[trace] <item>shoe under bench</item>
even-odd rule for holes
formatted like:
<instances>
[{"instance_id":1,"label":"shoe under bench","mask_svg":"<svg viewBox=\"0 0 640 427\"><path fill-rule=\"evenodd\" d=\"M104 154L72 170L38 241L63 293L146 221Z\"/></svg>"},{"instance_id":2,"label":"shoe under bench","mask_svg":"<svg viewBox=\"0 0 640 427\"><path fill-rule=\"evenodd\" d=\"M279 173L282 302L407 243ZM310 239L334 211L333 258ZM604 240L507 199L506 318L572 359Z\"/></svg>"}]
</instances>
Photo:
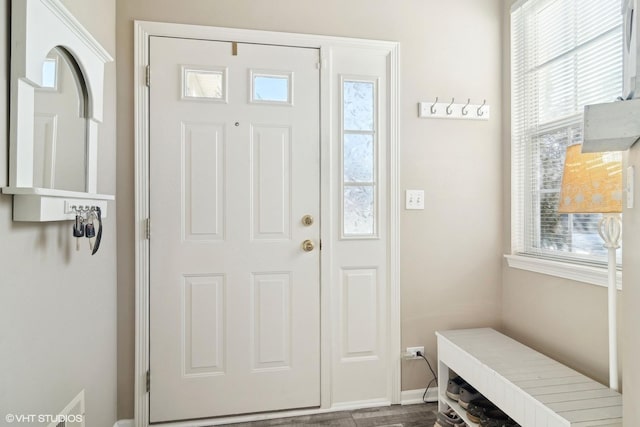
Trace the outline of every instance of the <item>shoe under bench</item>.
<instances>
[{"instance_id":1,"label":"shoe under bench","mask_svg":"<svg viewBox=\"0 0 640 427\"><path fill-rule=\"evenodd\" d=\"M469 421L465 411L458 403L447 397L446 392L450 368L523 427L587 427L622 426L622 398L621 394L538 352L492 329L491 328L436 331L438 354L438 382L439 410L446 410L449 406L471 426L476 425Z\"/></svg>"}]
</instances>

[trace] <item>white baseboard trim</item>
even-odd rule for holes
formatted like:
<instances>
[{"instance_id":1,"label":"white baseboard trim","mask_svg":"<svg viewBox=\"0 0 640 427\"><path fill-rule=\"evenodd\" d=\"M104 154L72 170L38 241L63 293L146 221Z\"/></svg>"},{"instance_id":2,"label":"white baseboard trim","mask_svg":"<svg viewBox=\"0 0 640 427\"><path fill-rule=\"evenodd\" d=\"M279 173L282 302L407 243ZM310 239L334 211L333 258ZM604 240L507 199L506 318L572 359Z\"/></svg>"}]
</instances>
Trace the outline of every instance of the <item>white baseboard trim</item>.
<instances>
[{"instance_id":1,"label":"white baseboard trim","mask_svg":"<svg viewBox=\"0 0 640 427\"><path fill-rule=\"evenodd\" d=\"M401 392L401 405L407 405L412 404L423 403L423 396L426 389L416 389L414 390L405 390ZM426 402L438 402L438 389L435 387L430 387L425 397Z\"/></svg>"},{"instance_id":2,"label":"white baseboard trim","mask_svg":"<svg viewBox=\"0 0 640 427\"><path fill-rule=\"evenodd\" d=\"M334 411L341 411L352 410L375 407L390 406L391 402L386 399L382 398L380 399L375 399L358 401L342 402L335 403L330 407Z\"/></svg>"},{"instance_id":3,"label":"white baseboard trim","mask_svg":"<svg viewBox=\"0 0 640 427\"><path fill-rule=\"evenodd\" d=\"M322 408L306 410L298 410L275 413L270 413L242 416L228 417L206 420L201 420L188 422L166 423L159 424L159 426L210 426L220 424L246 422L266 420L276 418L282 418L342 411L385 406L391 406L390 401L385 399L373 399L369 400L337 403L328 408ZM425 389L418 389L414 390L406 390L401 392L401 404L404 405L423 403L422 399ZM437 402L437 388L431 387L427 393L426 397L427 401ZM113 427L134 427L134 420L118 420Z\"/></svg>"},{"instance_id":4,"label":"white baseboard trim","mask_svg":"<svg viewBox=\"0 0 640 427\"><path fill-rule=\"evenodd\" d=\"M154 424L154 426L160 427L164 426L169 427L205 427L223 424L241 423L268 420L276 418L286 418L299 416L312 415L334 412L376 407L390 406L391 402L387 399L375 399L359 401L343 402L337 403L328 408L305 409L268 413L223 417L217 418L178 422L162 423ZM134 427L133 420L125 420L117 422L113 427ZM412 403L422 403L422 395L423 391L417 390L411 391L419 394L419 398ZM435 389L433 395L437 396L437 390Z\"/></svg>"},{"instance_id":5,"label":"white baseboard trim","mask_svg":"<svg viewBox=\"0 0 640 427\"><path fill-rule=\"evenodd\" d=\"M303 409L277 412L266 413L234 416L179 422L162 423L154 424L154 426L161 427L206 427L224 424L242 423L268 420L276 418L286 418L327 413L365 408L385 406L390 406L391 402L386 399L371 399L373 400L358 401L339 403L335 404L328 408ZM116 427L134 427L128 425L122 426L113 426Z\"/></svg>"}]
</instances>

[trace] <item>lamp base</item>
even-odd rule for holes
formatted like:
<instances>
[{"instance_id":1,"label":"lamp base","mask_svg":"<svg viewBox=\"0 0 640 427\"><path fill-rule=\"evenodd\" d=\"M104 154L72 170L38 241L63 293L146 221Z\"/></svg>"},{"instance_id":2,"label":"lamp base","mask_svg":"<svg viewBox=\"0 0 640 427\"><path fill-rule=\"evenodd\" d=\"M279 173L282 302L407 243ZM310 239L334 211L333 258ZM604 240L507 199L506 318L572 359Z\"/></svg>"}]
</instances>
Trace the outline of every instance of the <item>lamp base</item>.
<instances>
[{"instance_id":1,"label":"lamp base","mask_svg":"<svg viewBox=\"0 0 640 427\"><path fill-rule=\"evenodd\" d=\"M621 231L622 226L621 222L621 218L619 214L604 214L599 223L599 233L605 243L604 245L608 250L608 321L609 355L609 382L610 388L617 391L619 389L618 380L618 359L617 336L617 294L616 271L617 267L616 256L616 249L620 247Z\"/></svg>"}]
</instances>

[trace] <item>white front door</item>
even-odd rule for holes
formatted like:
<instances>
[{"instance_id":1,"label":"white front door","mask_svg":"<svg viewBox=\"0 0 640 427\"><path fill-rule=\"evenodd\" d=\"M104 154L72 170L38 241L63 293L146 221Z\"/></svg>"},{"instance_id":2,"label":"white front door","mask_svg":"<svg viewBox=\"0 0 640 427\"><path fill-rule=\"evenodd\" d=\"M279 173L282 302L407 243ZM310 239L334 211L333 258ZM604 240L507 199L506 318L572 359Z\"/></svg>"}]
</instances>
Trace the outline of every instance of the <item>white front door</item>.
<instances>
[{"instance_id":1,"label":"white front door","mask_svg":"<svg viewBox=\"0 0 640 427\"><path fill-rule=\"evenodd\" d=\"M320 405L319 222L319 52L314 49L161 37L150 37L150 222L150 421L157 422L316 406Z\"/></svg>"}]
</instances>

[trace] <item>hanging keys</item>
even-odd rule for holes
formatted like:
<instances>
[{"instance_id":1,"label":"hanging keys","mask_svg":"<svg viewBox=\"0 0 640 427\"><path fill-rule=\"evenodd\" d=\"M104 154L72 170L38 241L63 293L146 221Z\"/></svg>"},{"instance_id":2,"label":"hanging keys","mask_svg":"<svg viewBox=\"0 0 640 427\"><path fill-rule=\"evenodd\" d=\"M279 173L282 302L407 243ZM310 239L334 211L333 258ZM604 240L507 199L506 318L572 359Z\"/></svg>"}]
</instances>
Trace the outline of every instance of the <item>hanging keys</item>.
<instances>
[{"instance_id":1,"label":"hanging keys","mask_svg":"<svg viewBox=\"0 0 640 427\"><path fill-rule=\"evenodd\" d=\"M79 238L84 236L85 234L84 220L82 216L80 215L76 215L76 219L74 224L73 227L73 235L76 239L76 249L79 250L80 248L80 240Z\"/></svg>"},{"instance_id":2,"label":"hanging keys","mask_svg":"<svg viewBox=\"0 0 640 427\"><path fill-rule=\"evenodd\" d=\"M94 216L98 223L98 228L97 235L95 239L95 244L93 250L92 255L95 255L98 250L100 246L102 235L102 229L103 231L102 222L102 215L101 210L99 206L96 206L92 216Z\"/></svg>"},{"instance_id":3,"label":"hanging keys","mask_svg":"<svg viewBox=\"0 0 640 427\"><path fill-rule=\"evenodd\" d=\"M89 243L90 250L93 251L94 239L96 235L95 227L93 223L94 214L95 213L91 212L88 219L89 222L86 224L85 229L85 237L88 239Z\"/></svg>"},{"instance_id":4,"label":"hanging keys","mask_svg":"<svg viewBox=\"0 0 640 427\"><path fill-rule=\"evenodd\" d=\"M80 251L80 238L86 236L92 256L97 252L100 245L102 230L102 221L100 208L96 206L85 206L78 209L73 206L73 210L76 214L75 222L72 227L73 231L73 235L76 239L76 249Z\"/></svg>"}]
</instances>

